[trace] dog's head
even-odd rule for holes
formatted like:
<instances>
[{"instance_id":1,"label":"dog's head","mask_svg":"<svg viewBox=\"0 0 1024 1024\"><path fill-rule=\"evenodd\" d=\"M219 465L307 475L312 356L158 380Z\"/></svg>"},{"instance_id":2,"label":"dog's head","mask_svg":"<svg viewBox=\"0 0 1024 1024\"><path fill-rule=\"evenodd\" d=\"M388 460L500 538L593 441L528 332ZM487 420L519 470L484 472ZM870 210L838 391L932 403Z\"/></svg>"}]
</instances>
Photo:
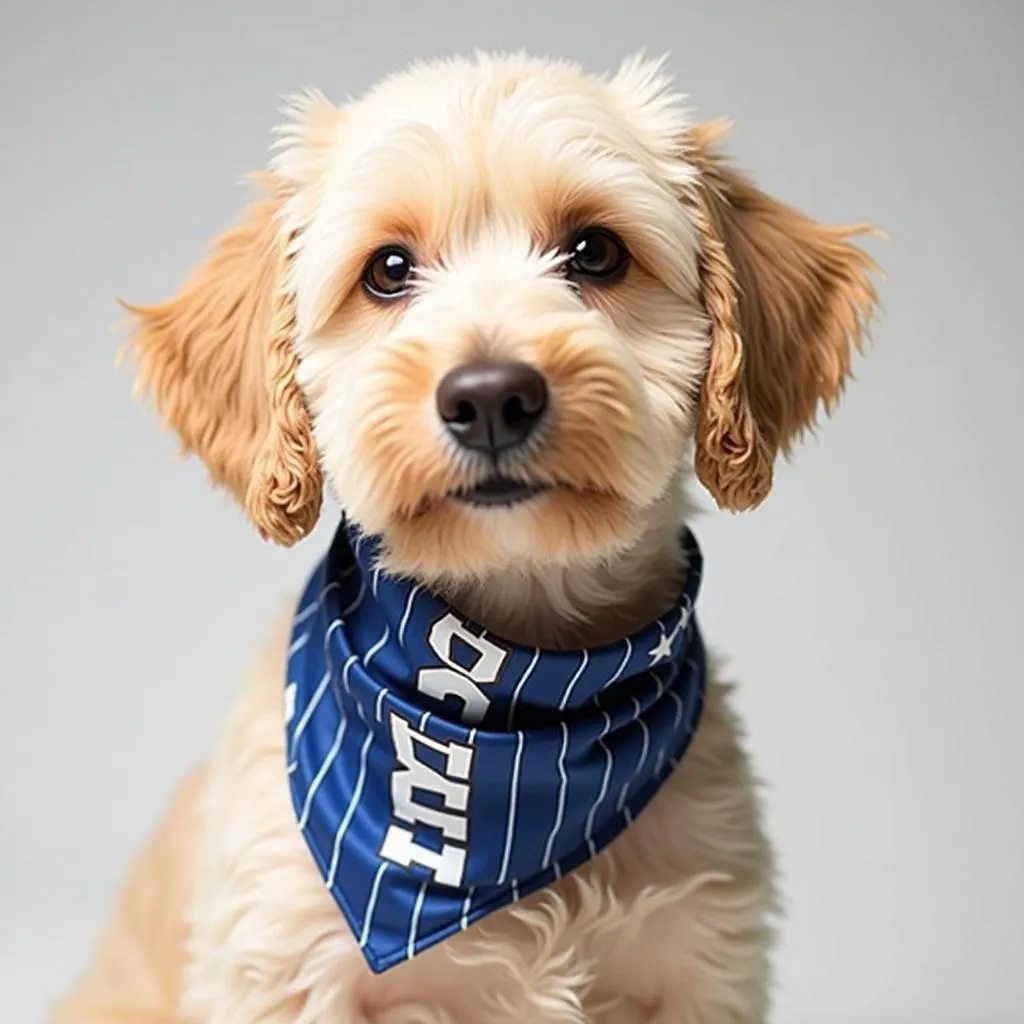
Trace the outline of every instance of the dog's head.
<instances>
[{"instance_id":1,"label":"dog's head","mask_svg":"<svg viewBox=\"0 0 1024 1024\"><path fill-rule=\"evenodd\" d=\"M720 506L738 511L756 506L770 489L773 462L839 395L874 300L871 260L847 239L866 228L825 228L771 198L721 161L722 127L693 124L656 64L633 60L604 80L565 64L517 58L482 58L416 67L341 109L314 92L294 100L265 182L267 193L216 246L178 296L160 307L134 308L140 381L182 440L237 497L264 536L289 544L309 532L319 514L323 475L350 519L383 538L389 567L425 578L476 575L511 565L563 565L607 556L636 542L654 509L676 498L689 461Z\"/></svg>"}]
</instances>

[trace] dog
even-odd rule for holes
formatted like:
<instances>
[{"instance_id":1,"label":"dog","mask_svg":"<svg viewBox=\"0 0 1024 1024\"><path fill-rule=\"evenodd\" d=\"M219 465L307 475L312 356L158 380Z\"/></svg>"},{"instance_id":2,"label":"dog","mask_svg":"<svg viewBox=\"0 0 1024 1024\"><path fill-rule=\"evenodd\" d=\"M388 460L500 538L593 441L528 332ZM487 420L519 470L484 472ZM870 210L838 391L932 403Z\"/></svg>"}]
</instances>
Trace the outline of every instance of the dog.
<instances>
[{"instance_id":1,"label":"dog","mask_svg":"<svg viewBox=\"0 0 1024 1024\"><path fill-rule=\"evenodd\" d=\"M249 679L210 760L189 779L133 870L93 963L55 1015L58 1022L253 1024L459 1024L555 1022L750 1024L766 1019L777 901L772 858L740 726L713 654L705 655L693 608L703 561L688 526L698 481L723 510L749 511L769 495L774 464L840 397L876 306L876 264L855 242L870 226L825 227L762 192L721 153L727 124L695 122L659 62L637 57L601 78L566 62L516 55L483 55L414 65L341 108L316 91L292 99L256 200L167 304L131 307L138 388L268 540L291 546L312 531L327 485L345 517L334 544ZM593 668L585 699L569 692Z\"/></svg>"}]
</instances>

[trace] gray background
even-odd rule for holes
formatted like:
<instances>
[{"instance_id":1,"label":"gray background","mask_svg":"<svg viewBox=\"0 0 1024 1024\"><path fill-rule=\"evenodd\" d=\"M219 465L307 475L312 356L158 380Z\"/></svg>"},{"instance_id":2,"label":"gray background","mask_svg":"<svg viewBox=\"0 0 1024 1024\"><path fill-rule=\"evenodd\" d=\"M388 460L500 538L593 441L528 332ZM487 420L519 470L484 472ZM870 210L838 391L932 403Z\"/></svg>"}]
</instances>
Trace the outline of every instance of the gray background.
<instances>
[{"instance_id":1,"label":"gray background","mask_svg":"<svg viewBox=\"0 0 1024 1024\"><path fill-rule=\"evenodd\" d=\"M0 762L0 1020L33 1022L81 963L131 854L154 824L183 771L205 753L261 633L321 550L330 524L294 553L264 547L225 500L210 493L199 464L178 462L149 412L130 403L128 374L114 372L116 293L144 302L169 295L209 237L229 223L247 194L236 182L263 161L280 94L314 83L339 100L413 58L480 47L525 48L578 58L599 71L640 47L671 53L673 71L702 114L737 118L733 150L763 185L822 219L873 219L893 236L873 249L890 271L885 314L840 415L783 468L769 503L749 518L710 514L697 524L708 562L702 617L710 640L730 654L757 764L769 784L769 824L780 848L790 911L778 958L777 1022L862 1024L1024 1021L1024 756L1022 752L1020 387L1024 369L1020 328L1024 4L924 3L469 2L6 2L0 13L0 491L3 737Z\"/></svg>"}]
</instances>

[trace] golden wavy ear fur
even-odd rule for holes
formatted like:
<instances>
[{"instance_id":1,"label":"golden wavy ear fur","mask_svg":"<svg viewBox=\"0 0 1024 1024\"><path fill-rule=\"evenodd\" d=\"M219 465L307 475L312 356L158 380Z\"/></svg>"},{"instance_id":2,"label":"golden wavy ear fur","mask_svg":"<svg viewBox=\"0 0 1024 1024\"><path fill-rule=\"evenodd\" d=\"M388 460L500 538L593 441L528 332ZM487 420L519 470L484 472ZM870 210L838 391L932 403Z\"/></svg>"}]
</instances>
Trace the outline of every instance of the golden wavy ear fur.
<instances>
[{"instance_id":1,"label":"golden wavy ear fur","mask_svg":"<svg viewBox=\"0 0 1024 1024\"><path fill-rule=\"evenodd\" d=\"M697 475L721 507L740 512L755 507L768 495L776 454L788 455L793 441L814 424L820 407L831 413L849 375L852 352L861 348L865 328L878 299L871 277L878 269L874 261L848 239L874 231L868 224L827 228L772 198L723 162L715 147L728 130L723 122L710 122L691 129L686 153L699 171L699 183L691 197L698 214L702 246L700 271L706 311L710 321L709 361L702 390L696 448Z\"/></svg>"},{"instance_id":2,"label":"golden wavy ear fur","mask_svg":"<svg viewBox=\"0 0 1024 1024\"><path fill-rule=\"evenodd\" d=\"M293 303L283 287L287 244L277 215L288 191L271 174L257 176L268 194L248 206L241 222L218 238L208 256L174 298L160 306L125 306L135 319L135 329L128 346L138 361L137 394L150 393L165 423L180 435L183 451L199 454L215 483L225 486L247 511L262 537L289 546L313 530L323 500L321 471L304 399L296 382L297 357L292 344L295 325Z\"/></svg>"}]
</instances>

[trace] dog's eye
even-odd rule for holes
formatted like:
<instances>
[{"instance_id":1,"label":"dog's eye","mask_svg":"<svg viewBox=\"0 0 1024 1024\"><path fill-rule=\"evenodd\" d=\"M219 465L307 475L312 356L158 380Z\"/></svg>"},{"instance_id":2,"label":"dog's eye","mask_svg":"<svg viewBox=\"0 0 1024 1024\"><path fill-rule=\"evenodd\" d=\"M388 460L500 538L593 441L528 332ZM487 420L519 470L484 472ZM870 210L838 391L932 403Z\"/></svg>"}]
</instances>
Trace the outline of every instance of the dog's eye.
<instances>
[{"instance_id":1,"label":"dog's eye","mask_svg":"<svg viewBox=\"0 0 1024 1024\"><path fill-rule=\"evenodd\" d=\"M388 246L375 253L368 262L363 277L364 288L374 297L380 299L394 299L407 293L414 264L413 259L407 251L397 246Z\"/></svg>"},{"instance_id":2,"label":"dog's eye","mask_svg":"<svg viewBox=\"0 0 1024 1024\"><path fill-rule=\"evenodd\" d=\"M567 263L569 275L605 283L618 279L625 271L629 263L630 255L623 242L610 230L603 228L589 228L575 234L568 247L569 259Z\"/></svg>"}]
</instances>

